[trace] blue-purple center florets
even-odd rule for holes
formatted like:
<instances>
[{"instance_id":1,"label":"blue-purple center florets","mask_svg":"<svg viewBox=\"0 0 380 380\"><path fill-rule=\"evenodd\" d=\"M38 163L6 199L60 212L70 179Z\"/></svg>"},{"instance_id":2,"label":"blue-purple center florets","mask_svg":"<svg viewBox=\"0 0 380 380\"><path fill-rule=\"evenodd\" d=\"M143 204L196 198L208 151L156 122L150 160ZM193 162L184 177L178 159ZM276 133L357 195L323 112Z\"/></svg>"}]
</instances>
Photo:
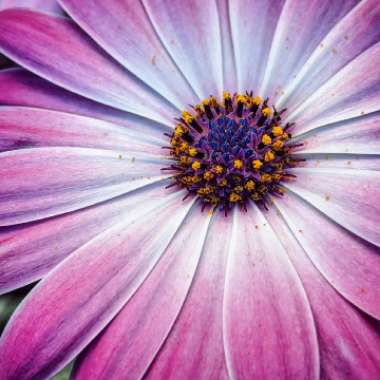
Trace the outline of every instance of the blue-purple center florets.
<instances>
[{"instance_id":1,"label":"blue-purple center florets","mask_svg":"<svg viewBox=\"0 0 380 380\"><path fill-rule=\"evenodd\" d=\"M283 189L280 182L292 176L287 170L296 164L297 160L290 155L291 149L301 144L289 144L291 124L281 126L281 118L285 110L279 112L273 107L268 107L268 98L263 102L259 96L253 97L252 93L231 95L225 92L221 103L212 95L194 107L192 112L184 111L170 139L170 146L166 147L175 162L168 168L162 169L177 171L173 176L173 185L178 185L187 189L189 193L198 196L204 205L211 205L227 212L236 204L245 208L248 201L260 202L266 207L266 200L268 193L283 195Z\"/></svg>"}]
</instances>

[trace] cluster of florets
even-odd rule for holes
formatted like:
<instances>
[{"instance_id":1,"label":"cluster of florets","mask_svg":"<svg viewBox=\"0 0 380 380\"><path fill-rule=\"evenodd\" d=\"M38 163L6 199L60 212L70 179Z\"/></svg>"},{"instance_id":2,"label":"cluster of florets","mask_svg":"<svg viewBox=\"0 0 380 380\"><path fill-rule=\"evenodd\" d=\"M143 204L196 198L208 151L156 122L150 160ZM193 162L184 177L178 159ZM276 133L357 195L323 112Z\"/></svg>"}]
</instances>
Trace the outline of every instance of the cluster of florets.
<instances>
[{"instance_id":1,"label":"cluster of florets","mask_svg":"<svg viewBox=\"0 0 380 380\"><path fill-rule=\"evenodd\" d=\"M285 110L278 112L275 108L268 105L268 98L264 101L258 96L253 97L252 93L231 95L225 91L221 103L213 95L194 106L192 112L184 111L170 138L170 146L164 148L170 149L170 154L176 162L168 168L162 169L177 171L173 176L173 185L184 187L192 194L197 195L205 205L217 206L227 213L236 203L245 208L247 201L262 202L266 208L265 200L268 193L283 194L283 189L280 183L284 178L293 176L286 170L293 166L295 161L290 155L291 149L296 146L289 143L291 125L281 126L281 116Z\"/></svg>"}]
</instances>

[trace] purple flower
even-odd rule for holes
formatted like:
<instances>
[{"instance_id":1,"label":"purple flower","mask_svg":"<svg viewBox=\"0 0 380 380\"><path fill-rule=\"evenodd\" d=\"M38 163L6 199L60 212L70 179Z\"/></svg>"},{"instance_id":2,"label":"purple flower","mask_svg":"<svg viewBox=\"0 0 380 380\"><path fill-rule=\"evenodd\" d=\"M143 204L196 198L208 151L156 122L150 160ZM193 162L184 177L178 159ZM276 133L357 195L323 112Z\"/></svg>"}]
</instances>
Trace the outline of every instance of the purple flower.
<instances>
[{"instance_id":1,"label":"purple flower","mask_svg":"<svg viewBox=\"0 0 380 380\"><path fill-rule=\"evenodd\" d=\"M375 379L380 378L380 250L379 161L380 147L380 4L378 0L265 1L261 0L142 0L60 0L71 20L28 10L7 10L0 12L0 51L29 71L17 68L0 71L0 292L6 292L42 279L14 314L0 341L0 380L47 380L78 355L72 377L78 379Z\"/></svg>"}]
</instances>

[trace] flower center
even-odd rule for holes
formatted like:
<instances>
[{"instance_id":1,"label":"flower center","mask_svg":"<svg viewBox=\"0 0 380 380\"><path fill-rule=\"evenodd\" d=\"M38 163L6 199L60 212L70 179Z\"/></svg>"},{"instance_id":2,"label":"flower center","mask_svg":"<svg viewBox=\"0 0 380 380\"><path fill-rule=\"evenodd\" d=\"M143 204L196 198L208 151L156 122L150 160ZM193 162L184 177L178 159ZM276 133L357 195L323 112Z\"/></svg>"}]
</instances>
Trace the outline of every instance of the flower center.
<instances>
[{"instance_id":1,"label":"flower center","mask_svg":"<svg viewBox=\"0 0 380 380\"><path fill-rule=\"evenodd\" d=\"M290 156L291 149L302 144L290 144L291 135L289 131L291 124L281 125L281 115L287 110L283 109L279 112L273 107L268 106L268 99L263 101L259 96L253 96L252 92L244 95L224 92L222 102L218 102L214 96L205 99L199 104L193 107L193 112L184 111L170 138L170 146L166 147L175 163L164 170L172 170L176 172L172 177L173 183L169 186L178 185L187 189L189 193L198 196L204 206L209 205L220 208L226 213L236 205L246 208L246 203L251 200L267 207L267 193L283 195L284 190L280 182L294 175L286 171L300 160Z\"/></svg>"}]
</instances>

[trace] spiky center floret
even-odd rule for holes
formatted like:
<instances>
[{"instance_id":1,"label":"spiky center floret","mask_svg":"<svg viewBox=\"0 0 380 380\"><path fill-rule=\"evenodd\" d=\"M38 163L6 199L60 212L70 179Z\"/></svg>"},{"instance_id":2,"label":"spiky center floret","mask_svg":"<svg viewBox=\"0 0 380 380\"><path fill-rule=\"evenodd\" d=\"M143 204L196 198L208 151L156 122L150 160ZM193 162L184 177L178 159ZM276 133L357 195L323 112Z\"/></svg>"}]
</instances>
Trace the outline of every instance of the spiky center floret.
<instances>
[{"instance_id":1,"label":"spiky center floret","mask_svg":"<svg viewBox=\"0 0 380 380\"><path fill-rule=\"evenodd\" d=\"M230 95L227 91L223 93L223 102L218 102L214 96L205 99L199 104L193 107L193 112L184 111L170 138L170 146L164 148L169 149L172 157L176 162L168 168L162 169L177 171L173 176L173 185L184 187L192 194L198 196L204 205L211 205L227 212L237 203L245 209L247 201L261 202L266 208L266 197L268 193L283 195L281 183L286 178L294 176L286 171L295 165L297 159L290 157L291 149L302 144L289 144L291 124L281 125L281 117L285 109L279 112L273 107L268 106L268 98L264 101L258 96L253 97L252 93Z\"/></svg>"}]
</instances>

